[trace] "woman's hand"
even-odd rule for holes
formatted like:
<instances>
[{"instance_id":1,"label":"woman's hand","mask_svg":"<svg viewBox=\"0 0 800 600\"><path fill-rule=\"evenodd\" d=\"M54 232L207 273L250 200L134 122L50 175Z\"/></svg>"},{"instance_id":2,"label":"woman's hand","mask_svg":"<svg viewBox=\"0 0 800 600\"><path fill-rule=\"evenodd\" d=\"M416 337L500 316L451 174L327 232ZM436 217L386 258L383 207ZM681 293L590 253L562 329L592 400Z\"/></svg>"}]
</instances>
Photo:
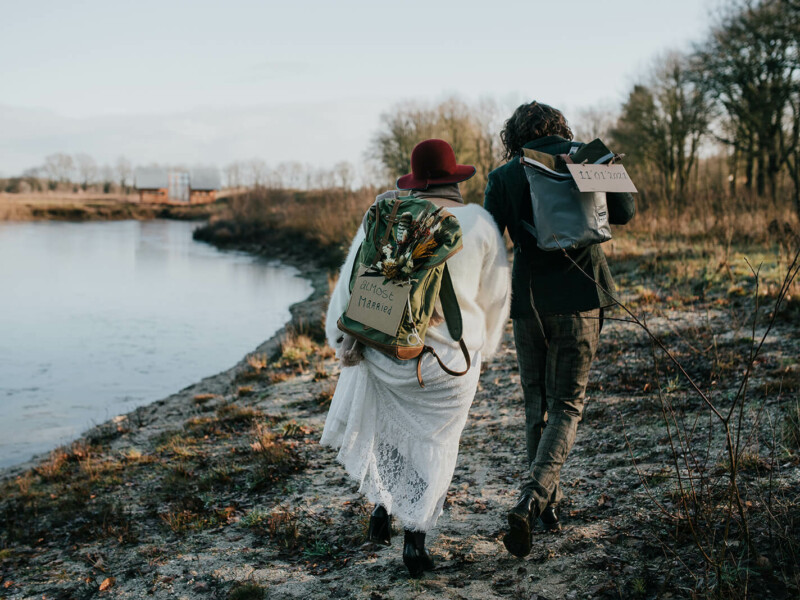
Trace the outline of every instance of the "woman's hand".
<instances>
[{"instance_id":1,"label":"woman's hand","mask_svg":"<svg viewBox=\"0 0 800 600\"><path fill-rule=\"evenodd\" d=\"M363 360L363 352L364 346L357 339L345 333L340 352L340 363L342 367L350 367L355 366Z\"/></svg>"}]
</instances>

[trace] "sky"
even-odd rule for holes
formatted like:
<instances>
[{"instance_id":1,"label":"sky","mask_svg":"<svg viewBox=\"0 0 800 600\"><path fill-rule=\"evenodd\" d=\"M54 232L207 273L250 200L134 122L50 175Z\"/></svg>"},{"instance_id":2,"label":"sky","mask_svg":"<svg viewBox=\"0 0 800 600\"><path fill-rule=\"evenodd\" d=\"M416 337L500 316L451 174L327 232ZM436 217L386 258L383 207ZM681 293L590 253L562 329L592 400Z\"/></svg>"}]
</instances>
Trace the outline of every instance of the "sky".
<instances>
[{"instance_id":1,"label":"sky","mask_svg":"<svg viewBox=\"0 0 800 600\"><path fill-rule=\"evenodd\" d=\"M87 153L100 163L112 163L122 154L137 164L223 165L259 157L271 165L290 160L327 168L344 159L359 166L380 123L380 115L405 100L432 104L454 95L469 103L488 97L511 109L523 101L540 100L562 109L568 117L590 107L618 107L655 58L672 49L687 49L706 34L717 0L594 0L461 1L263 0L188 1L154 0L10 0L0 3L0 176L10 176L41 164L52 152Z\"/></svg>"}]
</instances>

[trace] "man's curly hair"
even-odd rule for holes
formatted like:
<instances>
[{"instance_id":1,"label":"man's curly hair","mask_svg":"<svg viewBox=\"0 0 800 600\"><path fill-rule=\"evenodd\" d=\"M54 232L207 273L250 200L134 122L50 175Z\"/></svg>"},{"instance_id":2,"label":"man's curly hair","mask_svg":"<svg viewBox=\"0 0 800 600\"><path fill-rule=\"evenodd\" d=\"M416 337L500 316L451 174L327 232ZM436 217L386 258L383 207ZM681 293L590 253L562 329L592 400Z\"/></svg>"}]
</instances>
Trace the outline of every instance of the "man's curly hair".
<instances>
[{"instance_id":1,"label":"man's curly hair","mask_svg":"<svg viewBox=\"0 0 800 600\"><path fill-rule=\"evenodd\" d=\"M505 159L510 160L521 152L523 145L538 138L550 135L558 135L572 141L573 135L563 114L558 110L548 105L535 102L520 105L506 122L500 136L505 148Z\"/></svg>"}]
</instances>

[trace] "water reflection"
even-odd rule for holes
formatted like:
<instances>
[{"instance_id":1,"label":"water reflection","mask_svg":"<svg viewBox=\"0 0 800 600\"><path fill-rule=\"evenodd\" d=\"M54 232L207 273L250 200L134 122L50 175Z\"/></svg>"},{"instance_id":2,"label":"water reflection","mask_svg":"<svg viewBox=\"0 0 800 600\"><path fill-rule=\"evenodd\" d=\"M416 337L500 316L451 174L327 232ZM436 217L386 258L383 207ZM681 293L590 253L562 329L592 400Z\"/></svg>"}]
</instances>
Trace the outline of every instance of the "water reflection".
<instances>
[{"instance_id":1,"label":"water reflection","mask_svg":"<svg viewBox=\"0 0 800 600\"><path fill-rule=\"evenodd\" d=\"M224 253L191 239L192 223L163 221L139 222L129 221L109 223L0 223L0 466L7 466L73 438L87 427L166 395L207 376L232 366L247 352L272 335L289 317L288 306L310 294L310 286L295 270L238 253Z\"/></svg>"}]
</instances>

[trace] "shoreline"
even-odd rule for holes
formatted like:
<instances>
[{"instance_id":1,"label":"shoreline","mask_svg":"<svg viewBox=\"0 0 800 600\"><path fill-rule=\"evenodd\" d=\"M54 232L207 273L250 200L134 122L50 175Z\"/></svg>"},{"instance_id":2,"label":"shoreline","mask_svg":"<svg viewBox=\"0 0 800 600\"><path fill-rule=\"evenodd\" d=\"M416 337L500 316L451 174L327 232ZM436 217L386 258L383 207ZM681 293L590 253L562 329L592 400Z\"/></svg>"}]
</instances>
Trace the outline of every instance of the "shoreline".
<instances>
[{"instance_id":1,"label":"shoreline","mask_svg":"<svg viewBox=\"0 0 800 600\"><path fill-rule=\"evenodd\" d=\"M213 203L203 204L144 204L127 198L95 196L82 197L78 195L29 197L13 197L16 195L3 193L0 197L0 222L61 221L72 221L76 222L97 221L170 219L181 220L206 220L221 213L227 205L227 197L220 198Z\"/></svg>"},{"instance_id":2,"label":"shoreline","mask_svg":"<svg viewBox=\"0 0 800 600\"><path fill-rule=\"evenodd\" d=\"M163 398L154 400L125 413L110 418L85 430L71 441L57 446L52 450L38 453L21 463L0 468L0 483L8 481L46 461L56 449L80 443L107 438L109 433L118 430L117 424L124 420L132 422L134 418L141 424L143 412L152 418L147 424L158 422L157 409L162 409L172 415L184 415L192 409L195 395L217 393L228 388L248 365L248 357L256 355L274 356L280 351L281 343L292 330L321 331L325 305L327 300L329 270L319 262L311 251L292 249L288 247L269 249L259 244L236 242L219 244L206 240L200 240L223 251L246 252L252 255L276 260L299 271L298 275L311 283L312 293L304 299L289 306L290 319L269 338L247 353L233 366L218 373L210 375Z\"/></svg>"}]
</instances>

